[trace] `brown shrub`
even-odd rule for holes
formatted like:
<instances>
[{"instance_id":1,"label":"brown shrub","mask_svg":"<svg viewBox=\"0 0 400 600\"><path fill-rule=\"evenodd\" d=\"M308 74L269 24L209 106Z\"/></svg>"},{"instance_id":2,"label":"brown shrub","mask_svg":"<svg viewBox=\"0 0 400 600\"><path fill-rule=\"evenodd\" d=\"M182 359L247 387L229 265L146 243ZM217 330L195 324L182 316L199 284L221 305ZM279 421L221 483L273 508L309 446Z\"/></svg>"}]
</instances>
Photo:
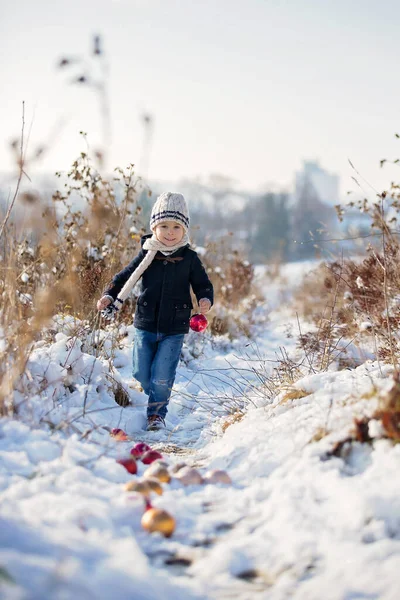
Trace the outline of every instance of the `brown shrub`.
<instances>
[{"instance_id":1,"label":"brown shrub","mask_svg":"<svg viewBox=\"0 0 400 600\"><path fill-rule=\"evenodd\" d=\"M384 252L370 246L367 250L367 255L363 261L346 260L322 264L311 273L297 292L295 300L301 313L317 325L317 332L300 337L300 344L304 350L317 355L323 353L323 347L329 346L328 355L332 356L332 349L336 349L338 342L344 338L351 339L356 341L372 335L377 348L379 359L397 361L400 348L399 330L400 322L400 272L398 268L400 257L400 246L396 239L391 238L386 241Z\"/></svg>"},{"instance_id":2,"label":"brown shrub","mask_svg":"<svg viewBox=\"0 0 400 600\"><path fill-rule=\"evenodd\" d=\"M0 251L0 294L2 301L0 316L0 330L4 342L0 347L0 412L11 415L14 409L12 401L14 383L24 371L33 343L40 338L54 315L68 313L80 320L90 331L99 322L99 316L95 305L112 276L128 263L137 252L141 235L145 232L141 222L142 208L139 203L144 188L134 174L133 165L124 170L116 168L113 182L100 176L86 153L81 153L68 173L62 190L55 191L50 204L46 204L35 191L21 193L20 202L25 215L31 210L26 229L19 231L11 221L3 223L3 236ZM250 334L252 313L257 304L257 298L254 291L253 268L238 252L232 251L224 241L210 249L205 259L206 267L216 288L216 303L211 319L211 332L234 335L239 331ZM120 321L131 323L136 300L131 296L124 304L119 314ZM128 401L124 392L117 384L114 391L118 402L123 405ZM101 348L93 346L86 351L100 352Z\"/></svg>"},{"instance_id":3,"label":"brown shrub","mask_svg":"<svg viewBox=\"0 0 400 600\"><path fill-rule=\"evenodd\" d=\"M248 336L252 336L252 329L255 322L255 310L264 299L255 283L254 274L254 267L248 261L245 255L232 247L232 236L228 235L216 242L211 242L206 245L206 252L202 259L214 287L215 304L209 317L211 334L220 335L227 335L232 338L240 334Z\"/></svg>"},{"instance_id":4,"label":"brown shrub","mask_svg":"<svg viewBox=\"0 0 400 600\"><path fill-rule=\"evenodd\" d=\"M385 432L386 436L400 443L400 372L396 371L393 377L393 384L392 386L385 395L381 396L380 401L380 405L374 416L376 418L380 418Z\"/></svg>"}]
</instances>

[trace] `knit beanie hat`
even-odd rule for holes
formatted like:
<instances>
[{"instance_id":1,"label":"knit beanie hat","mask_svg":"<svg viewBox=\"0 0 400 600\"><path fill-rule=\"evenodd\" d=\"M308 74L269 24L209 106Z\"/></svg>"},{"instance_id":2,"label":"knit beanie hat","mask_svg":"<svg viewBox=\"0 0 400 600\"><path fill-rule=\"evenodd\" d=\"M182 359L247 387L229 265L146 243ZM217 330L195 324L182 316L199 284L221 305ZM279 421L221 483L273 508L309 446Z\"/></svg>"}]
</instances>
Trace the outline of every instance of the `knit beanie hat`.
<instances>
[{"instance_id":1,"label":"knit beanie hat","mask_svg":"<svg viewBox=\"0 0 400 600\"><path fill-rule=\"evenodd\" d=\"M184 197L181 193L163 192L157 199L152 209L150 220L150 228L153 232L156 226L163 222L172 221L179 223L184 229L186 234L189 227L189 211Z\"/></svg>"}]
</instances>

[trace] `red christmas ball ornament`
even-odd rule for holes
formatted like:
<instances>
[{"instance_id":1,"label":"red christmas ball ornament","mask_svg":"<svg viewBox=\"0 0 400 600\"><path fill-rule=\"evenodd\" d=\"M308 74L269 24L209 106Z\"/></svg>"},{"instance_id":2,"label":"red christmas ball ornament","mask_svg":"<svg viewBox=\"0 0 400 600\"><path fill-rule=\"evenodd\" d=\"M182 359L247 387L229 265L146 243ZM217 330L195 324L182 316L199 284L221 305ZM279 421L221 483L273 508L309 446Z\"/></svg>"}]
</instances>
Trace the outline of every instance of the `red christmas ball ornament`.
<instances>
[{"instance_id":1,"label":"red christmas ball ornament","mask_svg":"<svg viewBox=\"0 0 400 600\"><path fill-rule=\"evenodd\" d=\"M163 458L162 454L155 450L150 450L146 452L145 452L141 458L142 462L147 465L148 464L150 464L156 460L159 460Z\"/></svg>"},{"instance_id":2,"label":"red christmas ball ornament","mask_svg":"<svg viewBox=\"0 0 400 600\"><path fill-rule=\"evenodd\" d=\"M190 319L189 325L192 330L196 332L200 332L204 331L207 327L208 323L207 319L204 314L198 313L200 314L194 314Z\"/></svg>"},{"instance_id":3,"label":"red christmas ball ornament","mask_svg":"<svg viewBox=\"0 0 400 600\"><path fill-rule=\"evenodd\" d=\"M151 447L147 444L143 442L138 442L140 443L135 444L131 450L130 449L130 454L134 456L134 458L141 458L146 452L151 450Z\"/></svg>"},{"instance_id":4,"label":"red christmas ball ornament","mask_svg":"<svg viewBox=\"0 0 400 600\"><path fill-rule=\"evenodd\" d=\"M129 456L129 457L122 458L117 460L117 464L118 463L125 467L126 470L131 474L136 474L137 472L137 465L135 460L133 456Z\"/></svg>"},{"instance_id":5,"label":"red christmas ball ornament","mask_svg":"<svg viewBox=\"0 0 400 600\"><path fill-rule=\"evenodd\" d=\"M119 428L113 428L110 433L111 437L112 437L117 441L124 441L128 440L128 437L125 431Z\"/></svg>"}]
</instances>

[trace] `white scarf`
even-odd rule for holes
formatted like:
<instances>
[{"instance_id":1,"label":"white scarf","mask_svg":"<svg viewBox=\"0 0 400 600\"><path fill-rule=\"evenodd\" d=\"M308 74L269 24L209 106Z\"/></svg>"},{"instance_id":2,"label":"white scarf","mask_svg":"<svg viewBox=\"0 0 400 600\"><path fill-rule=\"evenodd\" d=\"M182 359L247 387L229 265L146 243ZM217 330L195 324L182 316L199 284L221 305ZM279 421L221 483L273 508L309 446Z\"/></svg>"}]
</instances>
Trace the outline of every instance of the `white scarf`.
<instances>
[{"instance_id":1,"label":"white scarf","mask_svg":"<svg viewBox=\"0 0 400 600\"><path fill-rule=\"evenodd\" d=\"M117 300L121 303L125 300L134 286L152 262L158 251L162 252L163 254L167 256L173 253L180 248L190 243L187 233L185 233L181 241L173 246L167 246L161 243L153 233L152 237L147 239L143 245L143 249L147 250L147 254L129 278L119 293L116 300Z\"/></svg>"}]
</instances>

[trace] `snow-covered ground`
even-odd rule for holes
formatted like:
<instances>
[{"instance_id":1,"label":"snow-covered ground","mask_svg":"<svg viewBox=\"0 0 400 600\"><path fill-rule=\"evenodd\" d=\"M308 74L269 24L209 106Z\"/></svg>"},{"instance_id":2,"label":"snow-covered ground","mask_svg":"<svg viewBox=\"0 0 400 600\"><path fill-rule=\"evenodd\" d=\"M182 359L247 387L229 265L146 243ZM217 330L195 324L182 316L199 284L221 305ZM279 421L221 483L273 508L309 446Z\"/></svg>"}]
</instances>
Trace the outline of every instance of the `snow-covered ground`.
<instances>
[{"instance_id":1,"label":"snow-covered ground","mask_svg":"<svg viewBox=\"0 0 400 600\"><path fill-rule=\"evenodd\" d=\"M284 349L292 357L300 356L296 346L297 320L287 305L287 293L269 282L264 288L266 300L255 340L229 342L191 333L178 372L165 431L143 432L146 398L135 386L130 374L132 327L128 327L112 360L116 369L113 373L104 357L111 349L110 331L95 337L83 329L81 336L70 338L71 324L67 319L53 325L57 332L54 342L38 344L29 363L29 371L16 392L20 418L0 420L0 596L6 599L152 599L262 598L312 600L397 599L400 559L400 447L382 438L379 421L369 422L370 444L350 441L342 447L334 445L346 439L354 428L354 418L372 414L377 406L377 392L389 388L391 368L368 359L357 368L304 374L295 384L270 380ZM169 539L142 531L143 499L123 486L134 478L115 460L127 454L135 441L145 441L161 451L171 465L183 461L205 473L208 469L225 468L234 483L183 486L176 478L164 486L164 495L152 498L153 505L168 510L177 520L176 532ZM128 392L133 405L125 408L116 405L110 390L117 380ZM299 268L306 272L309 264L285 267L289 287L299 280ZM84 352L89 341L104 344L101 359ZM118 443L108 432L116 426L126 430L130 440ZM147 467L139 462L139 477ZM369 356L367 346L362 355Z\"/></svg>"}]
</instances>

